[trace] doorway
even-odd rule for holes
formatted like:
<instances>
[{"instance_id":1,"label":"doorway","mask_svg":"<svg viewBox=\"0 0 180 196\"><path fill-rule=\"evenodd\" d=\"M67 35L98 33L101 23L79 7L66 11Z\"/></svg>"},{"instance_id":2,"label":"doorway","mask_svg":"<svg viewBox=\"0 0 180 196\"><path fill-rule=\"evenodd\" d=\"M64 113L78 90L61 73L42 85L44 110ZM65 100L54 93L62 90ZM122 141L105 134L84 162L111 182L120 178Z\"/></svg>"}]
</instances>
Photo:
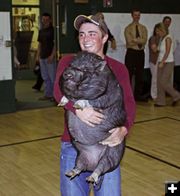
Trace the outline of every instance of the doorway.
<instances>
[{"instance_id":1,"label":"doorway","mask_svg":"<svg viewBox=\"0 0 180 196\"><path fill-rule=\"evenodd\" d=\"M17 6L12 8L12 12L13 20L12 18L13 30L13 41L16 51L16 55L19 65L15 67L16 73L16 84L15 88L16 94L16 109L19 110L30 109L44 107L52 106L53 104L46 101L39 101L38 98L43 96L43 85L40 91L36 91L31 88L35 84L37 76L34 73L34 69L36 62L36 56L38 45L37 38L38 40L38 33L40 26L40 12L39 7L32 7L28 5L21 6Z\"/></svg>"},{"instance_id":2,"label":"doorway","mask_svg":"<svg viewBox=\"0 0 180 196\"><path fill-rule=\"evenodd\" d=\"M19 71L20 71L24 69L30 70L32 71L34 67L36 55L38 44L37 40L39 28L39 8L29 7L13 7L12 11L13 19L13 39L17 52L17 58L19 62L19 68L18 66Z\"/></svg>"},{"instance_id":3,"label":"doorway","mask_svg":"<svg viewBox=\"0 0 180 196\"><path fill-rule=\"evenodd\" d=\"M46 107L54 105L54 103L49 101L40 101L39 98L44 96L43 90L44 88L43 84L40 91L32 89L37 80L37 76L34 72L34 68L36 63L36 57L38 45L38 34L40 27L41 23L40 14L40 0L29 0L25 1L21 0L13 0L12 13L13 31L14 45L16 46L17 54L17 58L19 62L19 66L17 70L16 79L16 87L15 87L17 102L16 101L17 110L30 109L35 108ZM53 10L49 5L48 10L50 9L51 14ZM56 12L53 12L53 17Z\"/></svg>"}]
</instances>

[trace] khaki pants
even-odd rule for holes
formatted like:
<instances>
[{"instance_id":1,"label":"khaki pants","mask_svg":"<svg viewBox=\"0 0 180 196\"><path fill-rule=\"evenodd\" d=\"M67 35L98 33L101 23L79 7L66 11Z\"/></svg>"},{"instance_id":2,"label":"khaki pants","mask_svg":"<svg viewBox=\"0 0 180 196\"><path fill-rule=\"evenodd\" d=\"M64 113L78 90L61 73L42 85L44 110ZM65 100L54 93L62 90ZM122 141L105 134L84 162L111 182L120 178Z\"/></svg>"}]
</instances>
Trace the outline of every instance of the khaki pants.
<instances>
[{"instance_id":1,"label":"khaki pants","mask_svg":"<svg viewBox=\"0 0 180 196\"><path fill-rule=\"evenodd\" d=\"M166 93L167 93L171 96L173 101L180 99L180 93L173 88L172 83L172 75L174 67L174 62L167 62L169 63L165 63L163 67L161 68L158 67L157 78L157 95L156 104L161 105L166 105Z\"/></svg>"},{"instance_id":2,"label":"khaki pants","mask_svg":"<svg viewBox=\"0 0 180 196\"><path fill-rule=\"evenodd\" d=\"M149 65L151 73L151 77L152 75L151 80L151 97L155 100L157 97L157 71L158 67L156 62L156 64L154 64L151 62L150 61Z\"/></svg>"}]
</instances>

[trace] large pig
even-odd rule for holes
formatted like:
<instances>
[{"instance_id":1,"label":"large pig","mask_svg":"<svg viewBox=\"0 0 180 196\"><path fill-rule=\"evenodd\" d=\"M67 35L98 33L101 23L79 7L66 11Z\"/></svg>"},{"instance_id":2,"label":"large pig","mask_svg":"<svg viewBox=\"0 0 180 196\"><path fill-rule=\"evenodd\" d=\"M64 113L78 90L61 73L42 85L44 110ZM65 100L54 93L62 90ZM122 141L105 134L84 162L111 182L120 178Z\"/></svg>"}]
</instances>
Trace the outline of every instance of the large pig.
<instances>
[{"instance_id":1,"label":"large pig","mask_svg":"<svg viewBox=\"0 0 180 196\"><path fill-rule=\"evenodd\" d=\"M72 178L84 171L93 171L91 175L86 180L97 184L99 176L116 168L119 164L124 152L125 146L125 141L115 147L111 147L98 143L110 135L109 130L116 127L125 125L126 115L123 100L123 93L119 84L114 75L104 60L99 56L95 54L86 52L80 52L73 60L69 67L65 69L60 79L60 87L65 96L62 99L60 105L65 105L69 99L74 102L74 107L81 109L87 106L92 106L95 110L99 110L104 114L105 118L101 123L92 127L83 122L71 111L66 111L68 122L68 126L72 139L74 145L78 152L75 168L65 174L71 178Z\"/></svg>"}]
</instances>

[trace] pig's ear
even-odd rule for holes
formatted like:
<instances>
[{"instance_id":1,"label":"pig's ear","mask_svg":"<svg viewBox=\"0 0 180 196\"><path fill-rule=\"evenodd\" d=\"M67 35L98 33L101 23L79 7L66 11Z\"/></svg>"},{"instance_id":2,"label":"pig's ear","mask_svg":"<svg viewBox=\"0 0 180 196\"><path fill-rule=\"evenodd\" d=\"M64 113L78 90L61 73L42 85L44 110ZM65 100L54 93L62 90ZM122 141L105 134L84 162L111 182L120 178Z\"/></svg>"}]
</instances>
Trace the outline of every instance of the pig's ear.
<instances>
[{"instance_id":1,"label":"pig's ear","mask_svg":"<svg viewBox=\"0 0 180 196\"><path fill-rule=\"evenodd\" d=\"M103 71L107 63L105 62L107 61L102 61L100 62L98 67L99 71Z\"/></svg>"}]
</instances>

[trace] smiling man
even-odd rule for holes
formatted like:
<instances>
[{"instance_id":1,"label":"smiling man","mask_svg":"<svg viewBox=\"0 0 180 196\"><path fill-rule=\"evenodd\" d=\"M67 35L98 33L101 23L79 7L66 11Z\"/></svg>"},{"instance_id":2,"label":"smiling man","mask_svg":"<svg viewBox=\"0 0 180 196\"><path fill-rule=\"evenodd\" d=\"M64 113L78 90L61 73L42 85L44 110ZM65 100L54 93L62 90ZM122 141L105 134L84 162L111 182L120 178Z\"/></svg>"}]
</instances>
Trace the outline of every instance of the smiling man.
<instances>
[{"instance_id":1,"label":"smiling man","mask_svg":"<svg viewBox=\"0 0 180 196\"><path fill-rule=\"evenodd\" d=\"M101 142L103 145L107 145L113 147L121 143L127 135L130 128L133 124L135 116L135 103L130 83L129 78L128 72L125 66L121 63L109 57L104 55L103 51L104 45L108 38L108 29L106 24L104 20L96 15L87 16L83 15L78 15L74 21L74 25L75 29L79 32L79 44L82 51L91 52L98 55L107 62L109 67L115 75L117 79L123 90L124 98L125 108L127 115L127 119L125 125L126 126L118 127L108 131L112 134L110 136ZM67 171L74 167L76 159L77 154L76 150L72 144L67 125L67 120L65 114L64 132L62 138L61 145L60 168L61 196L72 196L76 195L87 196L89 195L90 189L88 182L86 180L87 176L89 176L90 172L83 172L78 176L71 180L65 176L66 171ZM119 167L111 172L105 174L101 187L94 187L94 194L97 196L107 196L111 195L116 196L121 196L121 188L120 167ZM86 107L82 110L73 108L73 104L70 100L64 107L65 111L69 110L75 114L80 120L90 126L96 126L102 122L105 117L103 114L97 111L92 107ZM69 66L72 61L74 57L73 55L67 55L60 60L57 71L54 89L54 96L58 104L62 100L63 94L59 87L59 80L65 68Z\"/></svg>"}]
</instances>

